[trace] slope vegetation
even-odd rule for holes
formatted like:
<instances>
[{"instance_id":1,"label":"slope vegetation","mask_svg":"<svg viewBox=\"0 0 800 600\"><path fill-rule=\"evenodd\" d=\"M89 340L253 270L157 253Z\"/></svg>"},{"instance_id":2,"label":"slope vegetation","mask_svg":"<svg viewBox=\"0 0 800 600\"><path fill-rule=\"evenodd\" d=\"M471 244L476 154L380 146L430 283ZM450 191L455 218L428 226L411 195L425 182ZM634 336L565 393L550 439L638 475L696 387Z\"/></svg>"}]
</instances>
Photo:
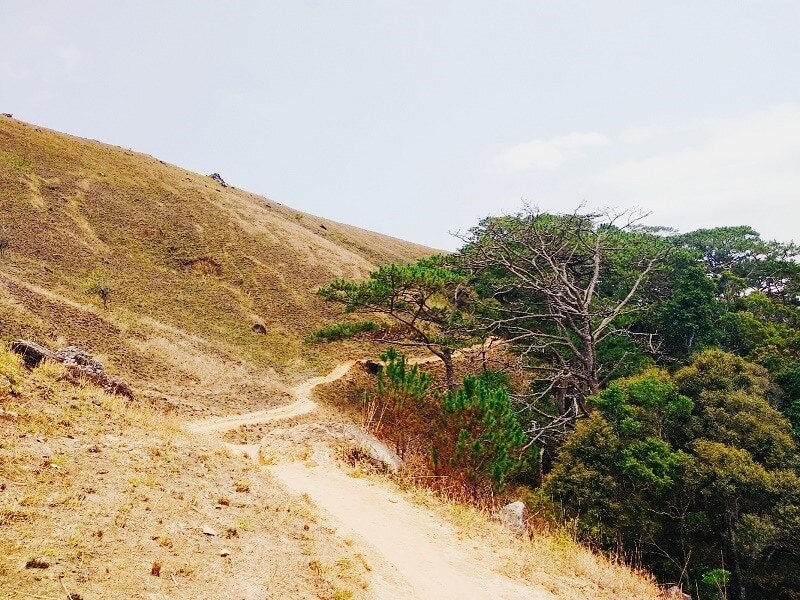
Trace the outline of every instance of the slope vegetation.
<instances>
[{"instance_id":1,"label":"slope vegetation","mask_svg":"<svg viewBox=\"0 0 800 600\"><path fill-rule=\"evenodd\" d=\"M431 249L315 217L132 151L69 136L0 116L0 235L10 242L0 264L0 342L24 336L57 346L77 342L100 356L144 394L199 411L216 411L226 404L261 406L281 397L280 381L334 363L332 352L301 345L304 337L334 316L333 309L315 296L315 289L335 277L362 277L378 263L410 260L432 253ZM105 303L101 290L110 290ZM252 330L263 324L265 333Z\"/></svg>"}]
</instances>

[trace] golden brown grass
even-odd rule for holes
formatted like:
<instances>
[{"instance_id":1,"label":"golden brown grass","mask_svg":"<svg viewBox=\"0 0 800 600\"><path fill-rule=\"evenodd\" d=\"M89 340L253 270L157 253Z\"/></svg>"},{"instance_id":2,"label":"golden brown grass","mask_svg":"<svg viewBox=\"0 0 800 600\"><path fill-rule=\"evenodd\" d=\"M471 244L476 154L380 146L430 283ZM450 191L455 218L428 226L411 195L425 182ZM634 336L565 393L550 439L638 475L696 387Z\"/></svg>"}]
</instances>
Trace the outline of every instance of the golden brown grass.
<instances>
[{"instance_id":1,"label":"golden brown grass","mask_svg":"<svg viewBox=\"0 0 800 600\"><path fill-rule=\"evenodd\" d=\"M273 389L258 382L280 380L333 365L340 347L307 345L301 341L314 330L336 319L338 310L314 295L317 288L337 277L361 277L381 262L410 260L431 253L430 249L297 212L274 201L219 184L208 178L127 150L61 134L6 118L0 120L0 227L10 236L10 245L0 265L0 342L23 336L49 344L79 343L105 358L116 374L127 377L140 389L214 409L216 399L261 406L268 404ZM211 364L224 371L236 371L235 381L219 381L212 398L196 397L212 376ZM264 323L266 335L252 331L254 323ZM98 290L110 290L107 309Z\"/></svg>"},{"instance_id":2,"label":"golden brown grass","mask_svg":"<svg viewBox=\"0 0 800 600\"><path fill-rule=\"evenodd\" d=\"M316 509L307 499L290 499L266 472L250 461L233 458L213 444L184 435L176 422L144 404L133 404L90 387L77 387L63 379L61 366L47 363L29 373L22 369L17 357L0 350L0 407L8 417L0 417L0 598L65 597L69 592L87 598L135 598L140 597L201 598L273 597L278 598L364 598L368 571L355 551L318 522ZM204 526L216 530L216 537L202 534ZM48 564L47 568L32 568L38 562Z\"/></svg>"}]
</instances>

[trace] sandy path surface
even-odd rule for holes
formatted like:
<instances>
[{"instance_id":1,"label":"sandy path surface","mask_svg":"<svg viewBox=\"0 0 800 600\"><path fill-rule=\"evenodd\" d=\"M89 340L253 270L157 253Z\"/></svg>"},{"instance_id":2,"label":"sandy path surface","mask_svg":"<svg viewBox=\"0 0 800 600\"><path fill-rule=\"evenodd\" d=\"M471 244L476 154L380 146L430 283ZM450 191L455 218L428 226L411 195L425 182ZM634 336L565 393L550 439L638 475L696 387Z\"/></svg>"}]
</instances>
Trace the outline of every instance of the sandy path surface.
<instances>
[{"instance_id":1,"label":"sandy path surface","mask_svg":"<svg viewBox=\"0 0 800 600\"><path fill-rule=\"evenodd\" d=\"M321 510L330 524L338 528L340 534L360 541L372 571L375 597L381 600L548 600L553 597L543 590L512 581L496 572L497 564L490 550L473 546L469 541L459 540L452 527L442 522L429 511L406 501L388 484L349 477L330 463L309 467L300 463L287 463L270 467L273 474L295 495L307 494ZM187 425L188 430L198 433L222 432L241 426L286 419L313 411L316 406L310 395L315 386L335 381L346 375L357 361L349 361L339 365L328 374L301 382L290 390L293 402L278 408L199 421ZM224 443L231 451L258 460L259 444L241 445ZM423 364L438 361L437 357L410 358L407 364Z\"/></svg>"},{"instance_id":2,"label":"sandy path surface","mask_svg":"<svg viewBox=\"0 0 800 600\"><path fill-rule=\"evenodd\" d=\"M215 418L191 423L187 426L188 430L197 433L210 433L227 431L243 425L251 425L264 423L277 420L287 419L310 412L316 407L316 403L311 399L310 394L314 387L340 379L352 368L356 361L349 361L339 365L326 375L312 378L301 383L290 389L290 395L295 399L290 403L276 408L248 413Z\"/></svg>"},{"instance_id":3,"label":"sandy path surface","mask_svg":"<svg viewBox=\"0 0 800 600\"><path fill-rule=\"evenodd\" d=\"M343 377L359 361L351 360L339 365L326 375L311 378L298 384L289 390L290 395L295 399L290 403L276 408L242 414L232 415L193 422L186 426L187 430L196 433L211 433L227 431L243 425L255 425L278 420L287 419L313 411L317 404L311 399L311 393L316 386L335 381ZM442 360L435 356L414 357L407 359L407 365L422 365ZM485 344L479 344L455 352L454 357L463 354L482 348ZM490 340L489 345L496 341Z\"/></svg>"},{"instance_id":4,"label":"sandy path surface","mask_svg":"<svg viewBox=\"0 0 800 600\"><path fill-rule=\"evenodd\" d=\"M372 570L375 598L382 599L451 600L540 600L553 598L545 591L518 583L502 576L493 570L495 560L488 549L475 548L472 542L459 540L452 528L443 523L427 510L406 501L387 485L347 476L341 470L323 466L307 467L298 462L274 466L269 468L293 494L307 494L324 514L328 523L337 526L340 534L357 540L366 550L365 554Z\"/></svg>"}]
</instances>

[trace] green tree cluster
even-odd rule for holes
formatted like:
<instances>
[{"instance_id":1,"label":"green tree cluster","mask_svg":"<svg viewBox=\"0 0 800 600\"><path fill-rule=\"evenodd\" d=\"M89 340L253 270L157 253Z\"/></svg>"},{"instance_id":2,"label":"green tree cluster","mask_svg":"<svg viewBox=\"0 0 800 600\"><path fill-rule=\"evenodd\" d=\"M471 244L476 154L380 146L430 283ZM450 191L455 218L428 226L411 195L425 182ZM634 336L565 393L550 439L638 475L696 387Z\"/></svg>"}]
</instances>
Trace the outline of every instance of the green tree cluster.
<instances>
[{"instance_id":1,"label":"green tree cluster","mask_svg":"<svg viewBox=\"0 0 800 600\"><path fill-rule=\"evenodd\" d=\"M352 312L389 315L402 326L396 343L423 346L444 360L448 392L438 402L423 402L430 450L437 467L455 466L473 482L482 480L500 488L512 480L541 482L566 521L575 523L582 538L654 570L664 581L680 582L700 598L800 599L800 354L800 247L764 239L750 227L720 227L679 234L666 229L642 226L637 215L576 213L557 215L528 209L516 215L486 218L464 236L460 251L411 264L382 266L366 282L335 281L320 292ZM502 340L526 376L527 386L511 394L479 376L466 380L460 388L455 380L454 352L459 348L492 338ZM434 444L433 423L446 433L446 452Z\"/></svg>"}]
</instances>

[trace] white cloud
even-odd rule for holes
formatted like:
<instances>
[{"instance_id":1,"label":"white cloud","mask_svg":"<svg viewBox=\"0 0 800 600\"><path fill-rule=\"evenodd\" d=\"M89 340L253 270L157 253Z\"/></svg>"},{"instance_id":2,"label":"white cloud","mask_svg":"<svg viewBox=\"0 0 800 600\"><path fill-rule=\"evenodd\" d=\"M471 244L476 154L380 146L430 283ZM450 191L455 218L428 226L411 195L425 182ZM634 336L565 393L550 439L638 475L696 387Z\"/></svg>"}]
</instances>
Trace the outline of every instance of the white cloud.
<instances>
[{"instance_id":1,"label":"white cloud","mask_svg":"<svg viewBox=\"0 0 800 600\"><path fill-rule=\"evenodd\" d=\"M605 136L597 132L579 133L575 132L564 136L547 139L537 139L516 145L506 150L494 158L493 162L498 171L505 174L513 174L538 169L552 170L557 168L567 161L580 159L585 156L588 149L606 146L611 142Z\"/></svg>"},{"instance_id":2,"label":"white cloud","mask_svg":"<svg viewBox=\"0 0 800 600\"><path fill-rule=\"evenodd\" d=\"M691 228L713 224L748 223L762 229L764 234L788 239L799 235L800 223L800 105L780 105L738 118L712 119L665 128L660 132L657 127L648 132L657 135L673 133L679 130L695 139L678 150L651 150L651 156L624 161L601 172L596 181L628 194L634 202L655 211L655 220L671 223L683 221ZM630 135L626 139L633 141L646 137Z\"/></svg>"}]
</instances>

